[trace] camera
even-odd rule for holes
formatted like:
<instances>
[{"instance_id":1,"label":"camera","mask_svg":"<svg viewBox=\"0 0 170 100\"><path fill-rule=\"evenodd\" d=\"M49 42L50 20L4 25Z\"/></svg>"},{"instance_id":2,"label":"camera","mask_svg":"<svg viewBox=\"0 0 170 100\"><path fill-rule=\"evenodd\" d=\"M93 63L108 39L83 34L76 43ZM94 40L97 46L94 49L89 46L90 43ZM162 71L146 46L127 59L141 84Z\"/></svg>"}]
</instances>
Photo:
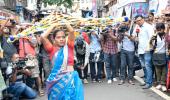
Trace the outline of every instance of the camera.
<instances>
[{"instance_id":1,"label":"camera","mask_svg":"<svg viewBox=\"0 0 170 100\"><path fill-rule=\"evenodd\" d=\"M100 34L104 36L105 36L109 33L108 28L106 28L103 30L102 31Z\"/></svg>"},{"instance_id":2,"label":"camera","mask_svg":"<svg viewBox=\"0 0 170 100\"><path fill-rule=\"evenodd\" d=\"M26 65L26 63L25 62L29 59L24 59L20 60L16 62L9 63L7 67L4 69L2 70L5 70L5 74L4 75L8 77L11 75L12 75L12 74L14 71L14 69L20 70L24 68Z\"/></svg>"},{"instance_id":3,"label":"camera","mask_svg":"<svg viewBox=\"0 0 170 100\"><path fill-rule=\"evenodd\" d=\"M118 29L118 33L124 33L129 30L129 27L127 26L120 26Z\"/></svg>"},{"instance_id":4,"label":"camera","mask_svg":"<svg viewBox=\"0 0 170 100\"><path fill-rule=\"evenodd\" d=\"M10 23L13 25L17 24L16 23L16 22L17 21L10 19Z\"/></svg>"},{"instance_id":5,"label":"camera","mask_svg":"<svg viewBox=\"0 0 170 100\"><path fill-rule=\"evenodd\" d=\"M26 61L28 61L28 58L25 58L18 61L19 62L14 62L13 65L15 65L14 68L17 67L18 70L23 69L26 65Z\"/></svg>"}]
</instances>

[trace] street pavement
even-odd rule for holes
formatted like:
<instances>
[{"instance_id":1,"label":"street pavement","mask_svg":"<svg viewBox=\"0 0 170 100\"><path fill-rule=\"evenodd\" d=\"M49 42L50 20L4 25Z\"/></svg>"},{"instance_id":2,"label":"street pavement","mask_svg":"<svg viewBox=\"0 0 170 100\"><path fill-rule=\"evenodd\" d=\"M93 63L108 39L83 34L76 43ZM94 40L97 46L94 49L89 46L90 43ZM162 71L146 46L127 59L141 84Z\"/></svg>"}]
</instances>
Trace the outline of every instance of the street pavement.
<instances>
[{"instance_id":1,"label":"street pavement","mask_svg":"<svg viewBox=\"0 0 170 100\"><path fill-rule=\"evenodd\" d=\"M107 84L107 82L106 80L102 80L105 82L99 83L91 83L89 79L89 84L85 84L84 87L84 92L85 100L166 100L164 99L150 89L145 89L147 90L142 89L141 85L140 87L140 81L139 83L136 79L135 81L135 85L133 85L129 84L126 80L126 83L122 85L118 85L119 81L115 82L114 82L111 84ZM45 96L43 97L39 97L35 100L47 100L47 97Z\"/></svg>"},{"instance_id":2,"label":"street pavement","mask_svg":"<svg viewBox=\"0 0 170 100\"><path fill-rule=\"evenodd\" d=\"M85 96L85 100L164 100L163 98L159 96L151 90L150 89L146 90L143 90L139 84L141 84L137 81L135 81L135 85L128 84L127 82L123 85L118 85L118 82L114 82L111 84L107 84L107 82L105 81L102 83L93 83L85 84L84 87ZM45 96L43 97L39 97L35 100L47 100Z\"/></svg>"},{"instance_id":3,"label":"street pavement","mask_svg":"<svg viewBox=\"0 0 170 100\"><path fill-rule=\"evenodd\" d=\"M107 84L107 82L100 83L96 83L90 84L85 85L85 100L165 100L153 92L149 89L147 90L143 90L139 85L140 83L136 81L135 80L135 85L132 85L126 82L126 83L122 85L118 85L118 82L114 82L111 84Z\"/></svg>"}]
</instances>

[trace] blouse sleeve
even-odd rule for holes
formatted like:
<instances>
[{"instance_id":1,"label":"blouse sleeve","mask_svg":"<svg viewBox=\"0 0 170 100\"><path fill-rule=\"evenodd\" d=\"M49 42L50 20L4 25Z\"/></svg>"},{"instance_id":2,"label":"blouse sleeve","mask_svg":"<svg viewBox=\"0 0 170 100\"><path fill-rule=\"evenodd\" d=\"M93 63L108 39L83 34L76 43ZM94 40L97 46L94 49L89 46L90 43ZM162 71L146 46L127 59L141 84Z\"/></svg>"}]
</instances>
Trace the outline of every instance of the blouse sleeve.
<instances>
[{"instance_id":1,"label":"blouse sleeve","mask_svg":"<svg viewBox=\"0 0 170 100\"><path fill-rule=\"evenodd\" d=\"M51 53L53 49L53 46L50 41L46 41L46 43L44 45L45 50L49 53Z\"/></svg>"},{"instance_id":2,"label":"blouse sleeve","mask_svg":"<svg viewBox=\"0 0 170 100\"><path fill-rule=\"evenodd\" d=\"M73 49L74 47L74 41L70 40L68 36L67 43L68 47Z\"/></svg>"}]
</instances>

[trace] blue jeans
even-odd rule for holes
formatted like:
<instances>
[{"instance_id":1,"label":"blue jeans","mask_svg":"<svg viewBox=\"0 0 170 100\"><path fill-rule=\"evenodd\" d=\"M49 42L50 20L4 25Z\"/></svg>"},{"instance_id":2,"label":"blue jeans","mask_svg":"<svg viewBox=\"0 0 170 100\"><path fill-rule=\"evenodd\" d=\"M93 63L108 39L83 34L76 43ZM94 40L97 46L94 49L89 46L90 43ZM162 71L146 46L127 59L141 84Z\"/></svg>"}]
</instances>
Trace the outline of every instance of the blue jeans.
<instances>
[{"instance_id":1,"label":"blue jeans","mask_svg":"<svg viewBox=\"0 0 170 100\"><path fill-rule=\"evenodd\" d=\"M151 52L147 52L143 54L141 54L139 55L139 59L144 72L144 80L146 84L151 85L152 85L153 79L153 73L152 62L151 58L152 60L152 56Z\"/></svg>"},{"instance_id":2,"label":"blue jeans","mask_svg":"<svg viewBox=\"0 0 170 100\"><path fill-rule=\"evenodd\" d=\"M116 62L117 54L110 54L104 53L104 57L106 69L107 79L110 80L111 80L111 79L116 77ZM112 73L112 74L111 75L111 73Z\"/></svg>"},{"instance_id":3,"label":"blue jeans","mask_svg":"<svg viewBox=\"0 0 170 100\"><path fill-rule=\"evenodd\" d=\"M125 80L126 76L127 68L128 65L128 79L131 80L132 80L133 76L133 67L134 53L135 55L134 51L131 51L121 50L121 56L120 54L121 59L121 63L120 78L121 80Z\"/></svg>"},{"instance_id":4,"label":"blue jeans","mask_svg":"<svg viewBox=\"0 0 170 100\"><path fill-rule=\"evenodd\" d=\"M8 89L7 88L8 93L13 94L14 98L13 96L12 100L19 100L19 98L21 95L27 98L28 99L32 99L36 98L37 94L36 92L25 84L20 82L16 82L12 84L11 84Z\"/></svg>"},{"instance_id":5,"label":"blue jeans","mask_svg":"<svg viewBox=\"0 0 170 100\"><path fill-rule=\"evenodd\" d=\"M94 59L94 53L90 53L90 68L91 77L92 81L94 79L100 80L102 77L102 70L103 64L102 63L104 62L101 61L95 62L91 60L93 57ZM97 78L96 75L96 69L95 65L97 62Z\"/></svg>"}]
</instances>

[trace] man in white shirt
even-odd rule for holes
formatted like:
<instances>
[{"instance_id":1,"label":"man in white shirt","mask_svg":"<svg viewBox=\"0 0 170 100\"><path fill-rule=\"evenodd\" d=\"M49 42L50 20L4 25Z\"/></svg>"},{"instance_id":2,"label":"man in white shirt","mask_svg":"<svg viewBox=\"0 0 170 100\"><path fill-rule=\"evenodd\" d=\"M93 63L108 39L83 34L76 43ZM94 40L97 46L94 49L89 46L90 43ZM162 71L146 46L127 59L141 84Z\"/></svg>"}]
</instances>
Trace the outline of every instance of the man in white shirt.
<instances>
[{"instance_id":1,"label":"man in white shirt","mask_svg":"<svg viewBox=\"0 0 170 100\"><path fill-rule=\"evenodd\" d=\"M153 76L152 77L153 73L153 70L151 62L151 51L149 43L151 38L154 34L154 30L152 26L152 25L149 24L145 22L143 16L139 15L138 14L135 18L136 22L136 24L138 24L140 28L140 30L138 36L138 52L140 61L144 71L144 78L145 84L140 85L145 87L143 87L143 89L147 89L151 87L152 86L153 78L152 80Z\"/></svg>"}]
</instances>

